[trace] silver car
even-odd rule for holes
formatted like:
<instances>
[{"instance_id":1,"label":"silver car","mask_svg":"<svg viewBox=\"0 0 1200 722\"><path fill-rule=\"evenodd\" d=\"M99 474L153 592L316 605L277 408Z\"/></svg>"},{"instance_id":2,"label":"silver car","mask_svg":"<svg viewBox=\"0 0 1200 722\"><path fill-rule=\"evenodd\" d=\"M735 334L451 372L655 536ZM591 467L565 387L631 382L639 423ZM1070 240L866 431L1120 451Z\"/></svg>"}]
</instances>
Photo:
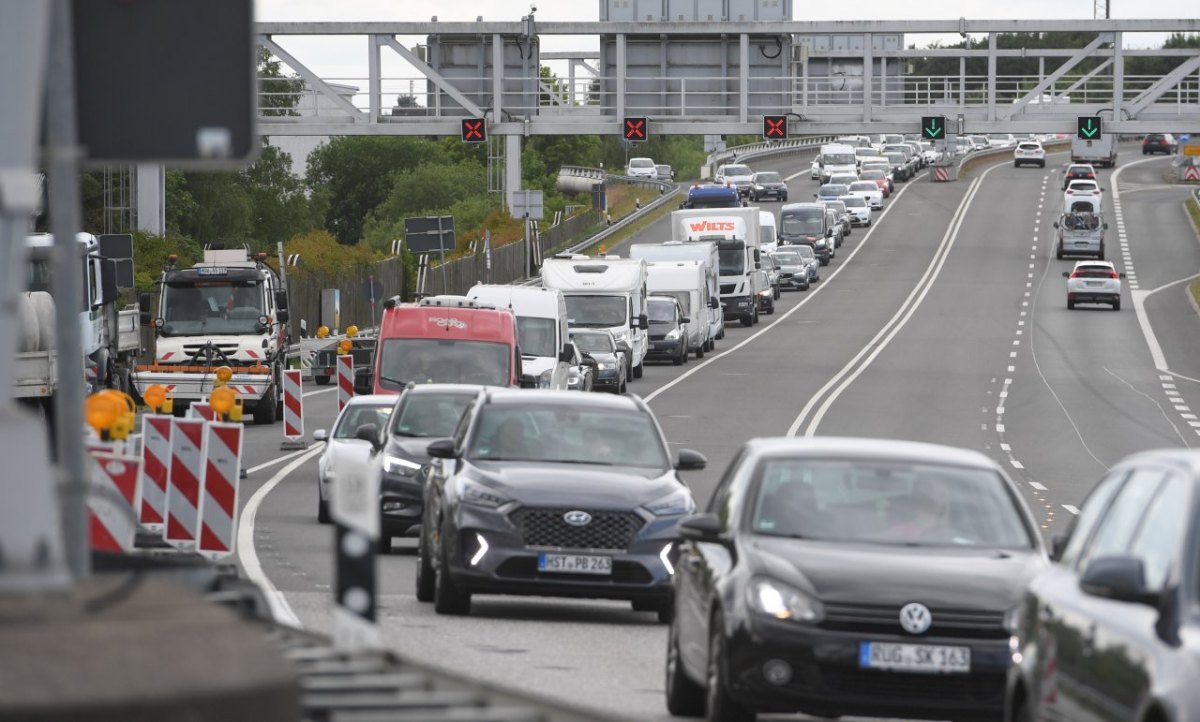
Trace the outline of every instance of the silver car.
<instances>
[{"instance_id":1,"label":"silver car","mask_svg":"<svg viewBox=\"0 0 1200 722\"><path fill-rule=\"evenodd\" d=\"M1064 272L1063 276L1068 279L1067 288L1067 309L1074 309L1077 303L1110 304L1113 311L1119 311L1121 306L1121 279L1125 277L1125 273L1118 273L1113 263L1108 261L1089 260L1077 262L1072 272Z\"/></svg>"},{"instance_id":2,"label":"silver car","mask_svg":"<svg viewBox=\"0 0 1200 722\"><path fill-rule=\"evenodd\" d=\"M819 279L818 269L819 263L810 246L805 245L785 246L770 256L780 271L780 289L792 289L806 291L812 282Z\"/></svg>"},{"instance_id":3,"label":"silver car","mask_svg":"<svg viewBox=\"0 0 1200 722\"><path fill-rule=\"evenodd\" d=\"M397 400L396 395L361 395L353 397L337 416L331 432L324 429L318 429L312 433L314 441L325 442L325 447L318 460L318 522L324 524L330 523L329 506L330 484L340 477L366 473L371 459L373 445L371 441L359 438L359 431L372 426L376 439L381 438L380 433L385 427Z\"/></svg>"},{"instance_id":4,"label":"silver car","mask_svg":"<svg viewBox=\"0 0 1200 722\"><path fill-rule=\"evenodd\" d=\"M840 199L846 208L851 217L852 224L867 227L871 225L873 213L867 199L860 195L847 195Z\"/></svg>"},{"instance_id":5,"label":"silver car","mask_svg":"<svg viewBox=\"0 0 1200 722\"><path fill-rule=\"evenodd\" d=\"M839 200L824 200L820 202L836 212L842 223L842 232L843 236L851 235L853 220L843 201Z\"/></svg>"}]
</instances>

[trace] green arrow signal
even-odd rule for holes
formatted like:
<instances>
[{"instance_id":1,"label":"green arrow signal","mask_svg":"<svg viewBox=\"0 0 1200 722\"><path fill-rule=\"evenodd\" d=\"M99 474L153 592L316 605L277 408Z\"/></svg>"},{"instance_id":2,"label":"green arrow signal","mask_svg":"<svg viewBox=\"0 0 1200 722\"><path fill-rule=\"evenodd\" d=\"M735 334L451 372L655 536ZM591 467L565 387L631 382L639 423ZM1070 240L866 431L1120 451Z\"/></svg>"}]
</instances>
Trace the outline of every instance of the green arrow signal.
<instances>
[{"instance_id":1,"label":"green arrow signal","mask_svg":"<svg viewBox=\"0 0 1200 722\"><path fill-rule=\"evenodd\" d=\"M1086 136L1090 138L1095 136L1099 131L1099 129L1094 127L1094 120L1088 119L1085 126L1082 131Z\"/></svg>"},{"instance_id":2,"label":"green arrow signal","mask_svg":"<svg viewBox=\"0 0 1200 722\"><path fill-rule=\"evenodd\" d=\"M935 125L931 125L925 129L927 136L931 138L935 138L939 136L943 129Z\"/></svg>"}]
</instances>

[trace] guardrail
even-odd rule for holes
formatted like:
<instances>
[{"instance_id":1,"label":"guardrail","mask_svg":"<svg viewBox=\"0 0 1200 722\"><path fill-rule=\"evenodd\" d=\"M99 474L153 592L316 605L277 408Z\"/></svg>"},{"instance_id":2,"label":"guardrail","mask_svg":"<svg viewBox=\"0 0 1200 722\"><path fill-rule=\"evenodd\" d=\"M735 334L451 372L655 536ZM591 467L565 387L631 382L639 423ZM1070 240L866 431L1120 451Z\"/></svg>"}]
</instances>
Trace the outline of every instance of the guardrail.
<instances>
[{"instance_id":1,"label":"guardrail","mask_svg":"<svg viewBox=\"0 0 1200 722\"><path fill-rule=\"evenodd\" d=\"M834 142L838 136L802 136L780 141L766 141L734 147L709 155L708 166L710 170L724 163L798 151Z\"/></svg>"},{"instance_id":2,"label":"guardrail","mask_svg":"<svg viewBox=\"0 0 1200 722\"><path fill-rule=\"evenodd\" d=\"M967 154L959 161L958 168L959 177L966 170L982 161L993 160L1005 157L1011 159L1014 149L1013 147L1000 147ZM1071 143L1071 138L1057 139L1043 143L1043 148L1048 150L1052 147L1065 146L1069 147Z\"/></svg>"}]
</instances>

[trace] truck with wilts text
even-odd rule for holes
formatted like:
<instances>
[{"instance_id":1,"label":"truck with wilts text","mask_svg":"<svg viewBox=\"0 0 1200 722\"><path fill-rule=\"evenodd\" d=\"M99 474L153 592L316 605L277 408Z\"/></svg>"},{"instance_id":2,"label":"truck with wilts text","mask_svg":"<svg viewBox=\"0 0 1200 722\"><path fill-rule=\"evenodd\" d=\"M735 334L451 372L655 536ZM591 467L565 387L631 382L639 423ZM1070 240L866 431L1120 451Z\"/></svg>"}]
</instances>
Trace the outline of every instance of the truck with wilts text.
<instances>
[{"instance_id":1,"label":"truck with wilts text","mask_svg":"<svg viewBox=\"0 0 1200 722\"><path fill-rule=\"evenodd\" d=\"M711 242L717 244L719 264L720 298L724 319L738 318L745 327L759 322L759 297L766 289L764 274L760 274L760 235L759 208L755 207L737 208L691 209L675 211L671 214L672 238L686 242Z\"/></svg>"}]
</instances>

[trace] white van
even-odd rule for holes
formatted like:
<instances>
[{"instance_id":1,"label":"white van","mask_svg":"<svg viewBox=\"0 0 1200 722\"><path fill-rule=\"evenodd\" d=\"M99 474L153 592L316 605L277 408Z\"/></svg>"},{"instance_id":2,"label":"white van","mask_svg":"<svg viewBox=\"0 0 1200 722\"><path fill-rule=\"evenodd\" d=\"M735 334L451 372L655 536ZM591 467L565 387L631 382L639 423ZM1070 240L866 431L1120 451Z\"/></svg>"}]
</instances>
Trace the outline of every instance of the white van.
<instances>
[{"instance_id":1,"label":"white van","mask_svg":"<svg viewBox=\"0 0 1200 722\"><path fill-rule=\"evenodd\" d=\"M710 306L708 287L703 263L696 260L678 260L674 261L657 261L647 263L647 287L650 294L674 296L679 303L684 315L694 321L688 325L688 351L695 353L695 358L702 358L709 344L709 324L705 322Z\"/></svg>"},{"instance_id":2,"label":"white van","mask_svg":"<svg viewBox=\"0 0 1200 722\"><path fill-rule=\"evenodd\" d=\"M610 329L625 353L633 379L642 378L643 363L648 347L648 319L645 306L647 293L645 262L639 259L587 258L551 258L544 261L541 271L542 286L561 291L565 298L569 329Z\"/></svg>"},{"instance_id":3,"label":"white van","mask_svg":"<svg viewBox=\"0 0 1200 722\"><path fill-rule=\"evenodd\" d=\"M773 212L760 208L759 218L760 228L760 248L763 253L773 253L777 250L778 240L777 223Z\"/></svg>"},{"instance_id":4,"label":"white van","mask_svg":"<svg viewBox=\"0 0 1200 722\"><path fill-rule=\"evenodd\" d=\"M704 307L691 309L689 316L696 325L707 325L707 350L715 350L715 341L724 338L724 318L720 303L719 260L719 253L716 242L694 242L668 241L663 243L631 244L629 254L631 258L640 258L650 262L696 261L702 266L707 290L705 295L707 301Z\"/></svg>"},{"instance_id":5,"label":"white van","mask_svg":"<svg viewBox=\"0 0 1200 722\"><path fill-rule=\"evenodd\" d=\"M568 386L569 366L571 355L565 298L560 291L541 287L477 284L466 293L467 297L485 304L512 311L517 322L518 347L522 355L522 374L535 378L538 388L566 390Z\"/></svg>"},{"instance_id":6,"label":"white van","mask_svg":"<svg viewBox=\"0 0 1200 722\"><path fill-rule=\"evenodd\" d=\"M828 144L821 147L821 153L815 162L819 171L819 177L822 184L828 183L830 178L835 175L858 175L858 162L854 147L842 144Z\"/></svg>"}]
</instances>

